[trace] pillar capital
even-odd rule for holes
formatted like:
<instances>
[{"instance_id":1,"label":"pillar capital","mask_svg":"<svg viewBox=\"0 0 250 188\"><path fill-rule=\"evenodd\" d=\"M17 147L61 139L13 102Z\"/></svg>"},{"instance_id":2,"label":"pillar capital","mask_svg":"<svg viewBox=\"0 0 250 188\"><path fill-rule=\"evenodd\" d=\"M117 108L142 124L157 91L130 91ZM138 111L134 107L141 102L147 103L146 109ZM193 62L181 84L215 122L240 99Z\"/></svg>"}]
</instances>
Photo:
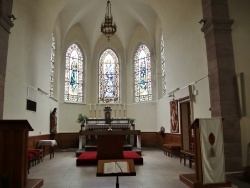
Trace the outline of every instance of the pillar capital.
<instances>
[{"instance_id":1,"label":"pillar capital","mask_svg":"<svg viewBox=\"0 0 250 188\"><path fill-rule=\"evenodd\" d=\"M230 32L232 31L231 27L234 22L234 20L232 19L221 20L219 19L215 19L211 18L213 19L204 20L205 22L205 23L201 29L202 33L203 31L204 33L205 38L211 31L213 31L225 33Z\"/></svg>"},{"instance_id":2,"label":"pillar capital","mask_svg":"<svg viewBox=\"0 0 250 188\"><path fill-rule=\"evenodd\" d=\"M10 33L10 28L14 26L14 24L13 23L7 15L0 15L0 25L6 32Z\"/></svg>"}]
</instances>

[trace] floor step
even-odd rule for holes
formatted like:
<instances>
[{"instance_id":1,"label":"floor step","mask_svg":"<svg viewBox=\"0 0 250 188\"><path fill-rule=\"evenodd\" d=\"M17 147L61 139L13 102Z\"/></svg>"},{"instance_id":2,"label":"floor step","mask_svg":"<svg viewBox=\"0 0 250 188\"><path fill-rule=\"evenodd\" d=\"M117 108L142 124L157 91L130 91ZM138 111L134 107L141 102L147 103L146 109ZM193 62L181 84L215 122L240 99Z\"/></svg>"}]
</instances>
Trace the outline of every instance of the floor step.
<instances>
[{"instance_id":1,"label":"floor step","mask_svg":"<svg viewBox=\"0 0 250 188\"><path fill-rule=\"evenodd\" d=\"M43 186L43 179L27 179L27 180L26 184L24 188L39 188Z\"/></svg>"}]
</instances>

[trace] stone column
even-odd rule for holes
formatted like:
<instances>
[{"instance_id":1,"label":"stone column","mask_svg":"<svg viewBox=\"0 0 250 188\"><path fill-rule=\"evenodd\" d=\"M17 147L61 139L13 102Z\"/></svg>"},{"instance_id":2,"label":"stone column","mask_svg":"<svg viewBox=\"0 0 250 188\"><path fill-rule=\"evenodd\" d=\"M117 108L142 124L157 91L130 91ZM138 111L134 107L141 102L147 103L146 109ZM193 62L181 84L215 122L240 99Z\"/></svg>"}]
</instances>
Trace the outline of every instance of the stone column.
<instances>
[{"instance_id":1,"label":"stone column","mask_svg":"<svg viewBox=\"0 0 250 188\"><path fill-rule=\"evenodd\" d=\"M237 92L236 77L234 55L231 32L231 26L235 20L230 19L228 4L227 0L202 0L203 18L204 22L203 23L202 31L205 37L207 53L208 69L209 83L210 91L211 109L212 117L220 117L224 118L223 122L224 142L225 162L226 172L242 170L242 164L241 135L240 126L240 117L238 107Z\"/></svg>"},{"instance_id":2,"label":"stone column","mask_svg":"<svg viewBox=\"0 0 250 188\"><path fill-rule=\"evenodd\" d=\"M12 6L13 0L0 0L0 119L3 119L3 115L4 97L5 80L6 72L6 68L8 49L8 45L10 30L11 27L13 27L13 24L10 18L9 17L12 13Z\"/></svg>"}]
</instances>

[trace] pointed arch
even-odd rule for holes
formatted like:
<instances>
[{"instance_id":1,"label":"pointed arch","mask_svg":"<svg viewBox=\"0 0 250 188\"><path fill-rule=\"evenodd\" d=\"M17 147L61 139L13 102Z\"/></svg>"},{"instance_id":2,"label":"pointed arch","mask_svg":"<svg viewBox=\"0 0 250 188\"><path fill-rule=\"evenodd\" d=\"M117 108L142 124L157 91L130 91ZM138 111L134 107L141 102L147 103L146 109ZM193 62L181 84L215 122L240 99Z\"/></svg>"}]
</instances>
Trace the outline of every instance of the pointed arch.
<instances>
[{"instance_id":1,"label":"pointed arch","mask_svg":"<svg viewBox=\"0 0 250 188\"><path fill-rule=\"evenodd\" d=\"M74 44L73 44L67 49L66 54L65 73L65 84L64 101L75 102L83 102L83 63L84 59L83 58L83 54L78 45Z\"/></svg>"},{"instance_id":2,"label":"pointed arch","mask_svg":"<svg viewBox=\"0 0 250 188\"><path fill-rule=\"evenodd\" d=\"M113 50L108 48L101 55L99 59L99 95L98 99L99 103L118 103L120 100L120 68L118 56L116 54Z\"/></svg>"},{"instance_id":3,"label":"pointed arch","mask_svg":"<svg viewBox=\"0 0 250 188\"><path fill-rule=\"evenodd\" d=\"M147 46L143 44L139 46L136 53L135 52L134 61L134 74L135 94L135 102L147 101L151 101L152 99L152 95L151 76L151 57L150 52Z\"/></svg>"}]
</instances>

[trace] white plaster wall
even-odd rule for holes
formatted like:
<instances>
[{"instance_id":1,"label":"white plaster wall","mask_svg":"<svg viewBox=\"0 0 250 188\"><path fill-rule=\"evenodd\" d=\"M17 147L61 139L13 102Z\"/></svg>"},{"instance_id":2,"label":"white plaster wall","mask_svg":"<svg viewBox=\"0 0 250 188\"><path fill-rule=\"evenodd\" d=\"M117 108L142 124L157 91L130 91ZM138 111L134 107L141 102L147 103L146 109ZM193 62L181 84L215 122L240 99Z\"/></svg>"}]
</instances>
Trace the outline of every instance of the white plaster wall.
<instances>
[{"instance_id":1,"label":"white plaster wall","mask_svg":"<svg viewBox=\"0 0 250 188\"><path fill-rule=\"evenodd\" d=\"M53 29L57 11L60 10L66 1L61 1L59 6L58 2L50 2L50 7L46 6L49 1L38 1L25 0L21 1L13 1L13 13L17 18L14 23L14 27L11 29L11 33L9 41L9 47L7 63L6 78L5 89L4 110L3 119L27 119L33 128L35 130L29 135L48 134L49 132L49 115L52 109L57 106L57 103L53 100L37 91L30 88L28 94L27 92L28 85L36 89L39 88L49 93L50 56L51 40L51 36ZM26 98L29 98L37 102L37 111L35 112L26 111Z\"/></svg>"},{"instance_id":2,"label":"white plaster wall","mask_svg":"<svg viewBox=\"0 0 250 188\"><path fill-rule=\"evenodd\" d=\"M159 51L160 40L151 38L147 30L139 24L130 40L127 48L125 50L117 36L113 36L110 43L106 43L106 38L102 36L98 41L94 49L93 54L90 54L89 44L81 28L77 24L70 29L65 37L58 37L59 47L57 58L57 62L59 71L57 76L58 82L56 98L59 103L37 92L32 93L30 97L37 101L38 105L36 113L29 112L25 111L25 100L27 96L27 84L37 88L39 87L49 92L50 52L51 34L55 27L55 21L61 9L69 1L54 1L42 0L34 2L30 0L23 1L14 1L14 6L13 11L18 18L15 22L15 26L11 30L6 80L4 118L9 118L28 119L35 130L32 134L49 133L49 112L55 107L59 107L58 118L58 132L75 132L80 129L76 121L78 113L89 115L89 104L97 103L98 84L97 75L97 65L100 54L106 47L110 47L116 51L121 61L121 85L127 85L121 89L121 103L127 103L127 117L136 118L136 128L145 131L158 131L161 126L165 126L167 133L170 129L169 102L171 98L160 98L159 90L157 83L160 73L157 67L160 62ZM202 18L201 5L200 0L183 1L179 0L172 1L168 0L146 0L154 8L158 15L159 19L156 24L156 37L160 37L161 30L164 33L167 82L168 92L178 87L181 88L206 76L207 76L207 65L205 43L203 34L200 30L202 26L197 22ZM85 55L86 67L86 78L83 104L74 104L64 103L63 99L64 85L64 74L65 54L67 47L74 42L78 42ZM133 57L137 47L141 43L145 43L149 48L152 53L153 77L153 102L134 104L133 70ZM195 89L199 91L193 104L194 110L194 118L205 117L211 117L209 109L210 103L208 79L206 78L195 84ZM233 38L234 42L237 71L245 71L245 77L250 77L246 71L250 67L246 65L249 58L244 51L240 51L242 43L246 46L247 44L244 39L246 32L241 31L236 23L233 26L235 30ZM230 5L235 8L231 8L232 16L241 18L245 15L244 11L239 15L234 12L238 5L235 1L230 1ZM187 88L175 93L176 99L188 96L189 94ZM248 130L249 116L243 118L241 123L244 131ZM56 25L56 32L60 34L60 24L57 20ZM249 112L249 101L247 101L247 108ZM246 25L247 21L240 21ZM247 140L247 135L242 138ZM248 1L242 1L246 4Z\"/></svg>"},{"instance_id":3,"label":"white plaster wall","mask_svg":"<svg viewBox=\"0 0 250 188\"><path fill-rule=\"evenodd\" d=\"M59 87L59 110L60 114L59 123L59 132L76 132L80 130L80 124L76 122L79 113L82 113L84 115L89 115L89 107L85 104L89 103L91 94L90 92L91 88L91 77L91 72L87 69L91 67L91 61L89 50L88 42L85 36L81 27L78 24L71 27L62 42L62 51L60 55L63 58L61 58L59 74L59 83L58 81ZM72 103L64 102L64 94L65 68L66 52L69 46L70 46L74 43L78 45L83 54L84 60L84 79L83 88L84 86L83 97L83 101L79 103Z\"/></svg>"},{"instance_id":4,"label":"white plaster wall","mask_svg":"<svg viewBox=\"0 0 250 188\"><path fill-rule=\"evenodd\" d=\"M131 103L127 105L128 113L127 112L127 117L135 119L135 128L136 130L140 130L144 132L157 132L156 127L157 109L156 111L157 106L156 102L148 102L146 103Z\"/></svg>"},{"instance_id":5,"label":"white plaster wall","mask_svg":"<svg viewBox=\"0 0 250 188\"><path fill-rule=\"evenodd\" d=\"M155 102L134 104L133 69L133 56L139 44L143 43L147 45L151 51L152 65L153 101L158 101L158 89L157 83L158 75L156 65L157 58L156 56L155 45L159 45L159 41L155 44L155 39L151 38L147 30L139 24L129 42L129 47L125 50L117 37L113 36L111 42L107 43L105 37L101 37L98 41L95 47L94 53L90 55L88 43L80 26L73 26L63 39L60 33L60 22L56 19L61 9L69 1L55 1L50 3L50 7L47 6L49 2L47 0L34 2L28 1L22 1L14 2L14 11L18 18L12 31L10 41L10 45L8 61L6 85L6 94L4 116L10 118L17 116L20 118L26 118L26 115L19 111L13 113L12 105L7 105L12 103L24 109L25 104L21 98L26 98L26 85L30 85L36 88L41 87L44 91L49 91L50 55L51 35L52 31L56 29L57 35L57 71L56 79L60 80L56 86L56 93L55 97L59 103L44 96L37 96L38 108L41 104L41 115L36 119L38 112L29 115L32 122L40 122L33 134L44 133L49 133L49 113L54 107L58 107L58 132L77 131L79 127L74 127L76 118L78 113L89 114L89 106L84 104L97 103L98 80L97 79L97 64L99 55L106 47L110 47L116 51L121 61L121 85L127 85L121 89L121 103L128 103L128 108L127 117L135 118L137 128L143 131L153 131L158 130L160 126L169 123L168 111L169 101L164 99L164 103L158 102L158 107ZM166 41L165 47L169 90L177 87L181 87L200 78L206 74L206 68L204 68L204 46L202 33L200 31L200 26L197 22L197 17L200 18L200 4L195 1L191 4L179 1L171 2L172 9L167 6L170 1L166 2L160 1L150 1L155 10L159 12L159 21L158 25L164 33L164 37ZM64 75L65 53L68 46L74 42L78 42L85 55L86 69L86 78L83 104L74 104L64 103L63 99L64 85ZM196 71L197 76L186 71L194 68L198 67L200 71ZM192 15L184 9L192 7L194 11ZM19 93L12 92L14 87ZM183 22L184 14L187 21ZM159 23L163 23L162 27ZM18 54L14 56L11 54Z\"/></svg>"},{"instance_id":6,"label":"white plaster wall","mask_svg":"<svg viewBox=\"0 0 250 188\"><path fill-rule=\"evenodd\" d=\"M250 138L249 134L250 130L250 97L249 99L250 93L250 55L249 50L250 36L249 38L250 30L250 24L249 19L250 15L249 10L250 5L250 1L246 0L235 1L233 0L229 0L230 18L235 20L232 26L232 35L234 51L235 61L236 73L243 73L244 77L244 87L243 96L244 94L243 100L244 98L243 108L245 113L240 120L242 145L243 159L243 166L250 165Z\"/></svg>"},{"instance_id":7,"label":"white plaster wall","mask_svg":"<svg viewBox=\"0 0 250 188\"><path fill-rule=\"evenodd\" d=\"M185 1L178 0L176 1L169 1L157 0L159 1L148 0L148 1L158 14L159 17L162 24L161 29L163 33L165 42L166 77L167 83L167 92L170 92L177 88L183 88L191 83L199 80L208 75L207 64L205 42L203 34L200 30L201 26L198 22L202 17L201 3L199 0ZM210 99L208 79L203 79L195 84L196 91L198 89L198 95L194 98L196 99L193 105L194 111L193 118L211 117L211 114L209 110L210 106ZM161 125L165 127L166 132L170 132L170 111L169 102L172 98L165 97L167 98L160 99L157 104L157 130L160 130ZM175 93L175 99L177 99L189 96L188 87ZM156 63L160 63L159 59ZM155 52L158 56L159 53ZM159 43L155 45L161 45Z\"/></svg>"},{"instance_id":8,"label":"white plaster wall","mask_svg":"<svg viewBox=\"0 0 250 188\"><path fill-rule=\"evenodd\" d=\"M156 131L156 115L157 113L156 108L156 104L155 102L157 98L156 74L155 57L155 53L153 39L151 39L149 34L147 30L142 25L138 25L133 34L129 43L128 49L126 49L127 54L127 60L126 64L127 70L126 81L127 79L127 85L126 89L128 109L127 113L127 117L135 119L135 125L136 125L135 129L140 130L144 132L152 132ZM149 48L151 57L152 75L152 82L153 100L150 102L144 102L134 103L134 94L135 93L134 88L134 56L140 44L145 44Z\"/></svg>"}]
</instances>

